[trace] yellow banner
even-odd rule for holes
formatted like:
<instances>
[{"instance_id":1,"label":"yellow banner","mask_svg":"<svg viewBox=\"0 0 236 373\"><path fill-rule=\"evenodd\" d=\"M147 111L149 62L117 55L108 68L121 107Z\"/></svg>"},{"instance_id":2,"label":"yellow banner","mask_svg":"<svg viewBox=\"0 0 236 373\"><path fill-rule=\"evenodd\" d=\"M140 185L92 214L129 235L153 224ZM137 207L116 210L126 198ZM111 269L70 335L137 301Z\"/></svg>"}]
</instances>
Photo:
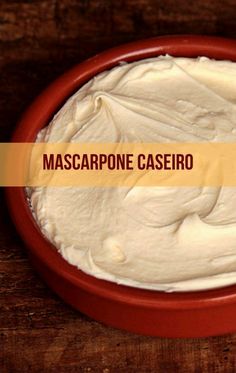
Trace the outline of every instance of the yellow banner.
<instances>
[{"instance_id":1,"label":"yellow banner","mask_svg":"<svg viewBox=\"0 0 236 373\"><path fill-rule=\"evenodd\" d=\"M148 186L236 186L236 144L231 143L105 143L0 143L0 186L81 186L85 187Z\"/></svg>"}]
</instances>

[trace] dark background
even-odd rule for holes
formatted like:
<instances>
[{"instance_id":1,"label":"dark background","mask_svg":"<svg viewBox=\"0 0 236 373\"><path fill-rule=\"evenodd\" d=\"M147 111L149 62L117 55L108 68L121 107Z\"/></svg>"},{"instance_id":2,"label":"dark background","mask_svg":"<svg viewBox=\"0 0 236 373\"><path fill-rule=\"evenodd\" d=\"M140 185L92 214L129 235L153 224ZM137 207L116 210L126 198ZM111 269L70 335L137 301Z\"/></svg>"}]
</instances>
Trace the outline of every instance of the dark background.
<instances>
[{"instance_id":1,"label":"dark background","mask_svg":"<svg viewBox=\"0 0 236 373\"><path fill-rule=\"evenodd\" d=\"M116 372L203 373L236 372L236 335L200 339L178 340L144 337L103 326L72 309L51 292L32 269L23 245L10 221L3 199L1 199L0 220L0 373L19 372L101 372L105 373ZM0 117L1 141L8 141L20 115L38 93L60 74L75 64L105 49L125 42L159 35L189 33L236 37L236 0L178 1L171 0L161 1L149 0L107 1L43 0L25 1L0 0Z\"/></svg>"}]
</instances>

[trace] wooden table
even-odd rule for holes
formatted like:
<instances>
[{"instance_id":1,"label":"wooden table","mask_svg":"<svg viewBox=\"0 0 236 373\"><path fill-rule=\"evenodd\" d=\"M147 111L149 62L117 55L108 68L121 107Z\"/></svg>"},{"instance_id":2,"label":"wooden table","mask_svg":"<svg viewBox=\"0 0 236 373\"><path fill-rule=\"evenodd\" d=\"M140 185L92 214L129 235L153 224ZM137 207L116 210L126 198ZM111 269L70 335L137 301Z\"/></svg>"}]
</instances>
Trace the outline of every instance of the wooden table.
<instances>
[{"instance_id":1,"label":"wooden table","mask_svg":"<svg viewBox=\"0 0 236 373\"><path fill-rule=\"evenodd\" d=\"M162 372L201 373L236 372L236 335L201 339L178 340L144 337L104 326L75 311L61 301L41 280L32 268L23 245L15 230L8 215L3 196L1 194L0 233L0 373L49 372L126 372ZM125 42L146 37L166 34L181 33L215 34L223 36L236 37L235 0L210 0L198 2L168 0L164 1L146 0L113 1L65 0L19 0L15 1L1 0L0 5L0 111L1 141L7 141L21 113L40 91L52 80L72 65L109 47Z\"/></svg>"}]
</instances>

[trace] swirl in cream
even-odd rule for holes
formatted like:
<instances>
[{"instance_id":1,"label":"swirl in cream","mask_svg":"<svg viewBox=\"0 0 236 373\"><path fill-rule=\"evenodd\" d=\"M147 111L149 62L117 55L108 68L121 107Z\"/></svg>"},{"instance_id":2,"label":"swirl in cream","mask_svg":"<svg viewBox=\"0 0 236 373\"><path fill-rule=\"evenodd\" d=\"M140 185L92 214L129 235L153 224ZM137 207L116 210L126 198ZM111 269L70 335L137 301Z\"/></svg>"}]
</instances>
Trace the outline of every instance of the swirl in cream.
<instances>
[{"instance_id":1,"label":"swirl in cream","mask_svg":"<svg viewBox=\"0 0 236 373\"><path fill-rule=\"evenodd\" d=\"M183 291L214 288L236 283L236 188L184 187L141 187L125 188L41 187L30 190L30 199L36 220L43 233L57 248L66 260L83 271L96 277L135 287L168 291ZM226 142L236 142L236 64L231 62L210 60L204 57L193 59L162 56L128 64L124 64L96 76L71 97L56 115L48 126L39 133L37 141L46 142Z\"/></svg>"}]
</instances>

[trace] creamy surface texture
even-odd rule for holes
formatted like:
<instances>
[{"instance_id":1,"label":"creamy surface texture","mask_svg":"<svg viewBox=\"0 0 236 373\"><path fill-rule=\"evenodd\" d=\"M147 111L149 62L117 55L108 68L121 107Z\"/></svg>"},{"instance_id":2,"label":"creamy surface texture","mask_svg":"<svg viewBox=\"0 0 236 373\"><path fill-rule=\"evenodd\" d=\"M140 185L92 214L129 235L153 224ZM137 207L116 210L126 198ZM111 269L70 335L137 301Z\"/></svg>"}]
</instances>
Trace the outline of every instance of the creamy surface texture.
<instances>
[{"instance_id":1,"label":"creamy surface texture","mask_svg":"<svg viewBox=\"0 0 236 373\"><path fill-rule=\"evenodd\" d=\"M207 289L236 283L236 189L227 187L218 188L202 187L139 187L127 188L39 187L30 190L30 199L35 218L44 234L57 248L66 260L83 271L96 277L135 287L168 291L181 291ZM39 133L37 141L46 142L223 142L236 142L236 63L210 60L204 57L193 59L163 56L122 65L95 77L70 98L45 129Z\"/></svg>"}]
</instances>

